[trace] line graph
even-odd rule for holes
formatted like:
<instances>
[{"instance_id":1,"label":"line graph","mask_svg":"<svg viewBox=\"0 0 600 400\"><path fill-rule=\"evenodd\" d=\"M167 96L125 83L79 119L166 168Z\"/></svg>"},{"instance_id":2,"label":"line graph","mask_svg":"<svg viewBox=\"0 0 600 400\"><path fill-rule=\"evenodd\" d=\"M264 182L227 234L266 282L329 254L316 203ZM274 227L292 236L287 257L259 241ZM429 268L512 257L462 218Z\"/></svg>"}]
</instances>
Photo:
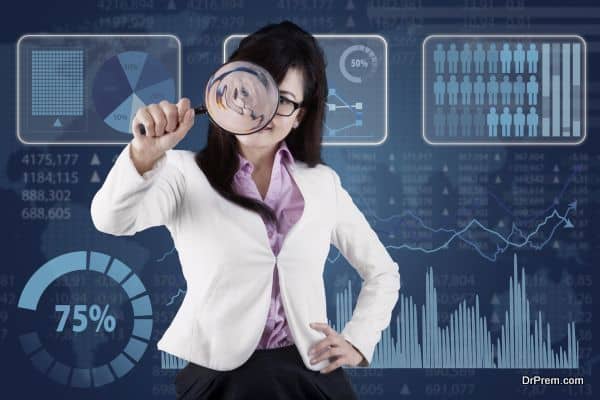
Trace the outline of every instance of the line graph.
<instances>
[{"instance_id":1,"label":"line graph","mask_svg":"<svg viewBox=\"0 0 600 400\"><path fill-rule=\"evenodd\" d=\"M495 262L499 256L511 248L523 248L528 247L535 250L541 250L549 243L559 228L572 229L574 225L569 215L577 209L577 200L570 202L562 214L554 208L531 232L526 233L513 222L510 233L505 235L481 223L478 219L474 218L461 229L457 229L441 227L435 228L425 223L423 219L410 210L383 218L371 213L375 219L375 230L377 230L377 223L385 223L410 218L415 220L421 228L435 234L442 233L450 235L438 245L430 248L426 248L405 243L401 244L385 244L386 249L419 251L425 253L432 253L449 249L453 241L460 240L473 248L480 256L489 261ZM490 254L486 254L476 242L467 238L466 234L473 229L478 229L489 234L491 239L498 240L500 244L496 243L496 249ZM547 224L551 226L546 238L537 243L533 240ZM338 250L334 256L327 259L331 263L336 262L341 255Z\"/></svg>"}]
</instances>

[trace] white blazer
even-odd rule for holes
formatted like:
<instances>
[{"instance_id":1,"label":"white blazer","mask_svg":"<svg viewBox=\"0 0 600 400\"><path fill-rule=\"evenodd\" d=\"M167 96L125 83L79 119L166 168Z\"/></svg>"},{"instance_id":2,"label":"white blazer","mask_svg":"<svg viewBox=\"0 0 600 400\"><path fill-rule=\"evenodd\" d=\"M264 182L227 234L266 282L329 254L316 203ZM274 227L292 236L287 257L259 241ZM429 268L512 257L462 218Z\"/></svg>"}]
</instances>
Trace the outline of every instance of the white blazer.
<instances>
[{"instance_id":1,"label":"white blazer","mask_svg":"<svg viewBox=\"0 0 600 400\"><path fill-rule=\"evenodd\" d=\"M193 151L169 149L151 170L140 176L130 159L130 142L122 151L91 203L91 218L97 230L114 235L131 235L150 227L164 225L171 233L187 285L185 296L177 313L157 345L158 349L203 366L217 370L232 370L243 364L256 349L265 325L270 302L273 268L277 262L282 300L288 324L297 347L307 368L317 371L329 365L328 359L311 365L308 349L326 336L308 325L312 322L328 322L323 272L331 243L338 249L362 278L362 285L352 317L340 333L362 353L366 359L362 366L369 365L382 332L390 323L392 311L399 297L400 281L398 267L341 184L338 174L330 167L320 164L313 168L298 160L291 166L290 173L297 184L305 202L303 214L287 235L277 258L272 252L264 223L259 215L225 199L212 188L203 172L195 163Z\"/></svg>"}]
</instances>

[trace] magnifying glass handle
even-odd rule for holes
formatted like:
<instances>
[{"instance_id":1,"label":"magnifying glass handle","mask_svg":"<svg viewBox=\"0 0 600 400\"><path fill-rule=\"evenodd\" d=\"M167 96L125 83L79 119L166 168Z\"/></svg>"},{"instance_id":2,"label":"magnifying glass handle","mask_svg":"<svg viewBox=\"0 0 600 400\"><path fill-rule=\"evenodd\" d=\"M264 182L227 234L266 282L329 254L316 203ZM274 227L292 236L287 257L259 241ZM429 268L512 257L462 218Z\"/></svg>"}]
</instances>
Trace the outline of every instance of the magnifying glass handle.
<instances>
[{"instance_id":1,"label":"magnifying glass handle","mask_svg":"<svg viewBox=\"0 0 600 400\"><path fill-rule=\"evenodd\" d=\"M194 108L195 115L205 114L207 111L206 107L203 105L201 105ZM139 125L138 123L138 128L140 132L142 135L146 135L146 131L144 125L140 123Z\"/></svg>"}]
</instances>

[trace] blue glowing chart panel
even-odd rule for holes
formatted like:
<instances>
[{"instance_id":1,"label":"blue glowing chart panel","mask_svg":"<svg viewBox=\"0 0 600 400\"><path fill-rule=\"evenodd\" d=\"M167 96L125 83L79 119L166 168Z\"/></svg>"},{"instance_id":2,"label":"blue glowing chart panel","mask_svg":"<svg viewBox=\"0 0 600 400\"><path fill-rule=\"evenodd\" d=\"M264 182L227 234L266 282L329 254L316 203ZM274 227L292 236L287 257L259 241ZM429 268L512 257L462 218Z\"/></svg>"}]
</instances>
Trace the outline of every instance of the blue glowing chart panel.
<instances>
[{"instance_id":1,"label":"blue glowing chart panel","mask_svg":"<svg viewBox=\"0 0 600 400\"><path fill-rule=\"evenodd\" d=\"M27 282L18 300L22 333L18 336L21 348L37 370L58 384L79 388L100 387L111 383L127 375L141 360L147 348L152 334L153 314L150 298L143 283L134 271L120 260L101 252L81 250L59 255L47 262L34 272ZM53 321L52 325L42 324L36 321Z\"/></svg>"},{"instance_id":2,"label":"blue glowing chart panel","mask_svg":"<svg viewBox=\"0 0 600 400\"><path fill-rule=\"evenodd\" d=\"M327 68L328 93L326 103L326 113L323 134L323 145L380 145L387 139L388 125L387 120L388 104L387 81L387 44L384 38L378 35L324 35L316 34L317 41L325 53ZM235 51L244 35L232 35L227 37L224 43L224 62Z\"/></svg>"},{"instance_id":3,"label":"blue glowing chart panel","mask_svg":"<svg viewBox=\"0 0 600 400\"><path fill-rule=\"evenodd\" d=\"M586 90L587 83L586 58L586 43L580 36L572 35L430 35L423 41L422 86L422 136L429 144L463 145L570 145L582 143L587 133Z\"/></svg>"},{"instance_id":4,"label":"blue glowing chart panel","mask_svg":"<svg viewBox=\"0 0 600 400\"><path fill-rule=\"evenodd\" d=\"M25 144L123 144L131 141L131 121L137 109L150 103L157 103L164 99L175 103L180 95L181 48L179 40L173 35L25 35L19 41L17 47L17 136Z\"/></svg>"}]
</instances>

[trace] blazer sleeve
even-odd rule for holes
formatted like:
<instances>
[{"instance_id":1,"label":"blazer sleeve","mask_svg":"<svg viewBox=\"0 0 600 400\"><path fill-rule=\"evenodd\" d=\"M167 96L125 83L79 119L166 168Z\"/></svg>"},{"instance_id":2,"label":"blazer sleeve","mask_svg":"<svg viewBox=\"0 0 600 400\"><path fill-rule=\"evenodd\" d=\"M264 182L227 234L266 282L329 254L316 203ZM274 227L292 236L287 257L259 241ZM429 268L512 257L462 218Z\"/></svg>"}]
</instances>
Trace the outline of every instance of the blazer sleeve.
<instances>
[{"instance_id":1,"label":"blazer sleeve","mask_svg":"<svg viewBox=\"0 0 600 400\"><path fill-rule=\"evenodd\" d=\"M362 213L354 203L347 191L342 187L339 175L332 169L334 176L334 182L336 194L337 210L334 228L331 235L331 241L362 278L362 284L352 316L343 329L340 334L357 349L366 358L358 366L367 366L371 364L375 347L381 338L381 333L390 323L392 311L399 297L400 277L397 264L391 257Z\"/></svg>"},{"instance_id":2,"label":"blazer sleeve","mask_svg":"<svg viewBox=\"0 0 600 400\"><path fill-rule=\"evenodd\" d=\"M182 201L186 186L180 160L180 155L172 150L167 151L154 165L152 169L140 175L132 161L130 154L131 143L128 143L119 155L101 187L94 196L90 206L92 222L98 231L119 236L132 235L147 228L167 224L173 219Z\"/></svg>"}]
</instances>

